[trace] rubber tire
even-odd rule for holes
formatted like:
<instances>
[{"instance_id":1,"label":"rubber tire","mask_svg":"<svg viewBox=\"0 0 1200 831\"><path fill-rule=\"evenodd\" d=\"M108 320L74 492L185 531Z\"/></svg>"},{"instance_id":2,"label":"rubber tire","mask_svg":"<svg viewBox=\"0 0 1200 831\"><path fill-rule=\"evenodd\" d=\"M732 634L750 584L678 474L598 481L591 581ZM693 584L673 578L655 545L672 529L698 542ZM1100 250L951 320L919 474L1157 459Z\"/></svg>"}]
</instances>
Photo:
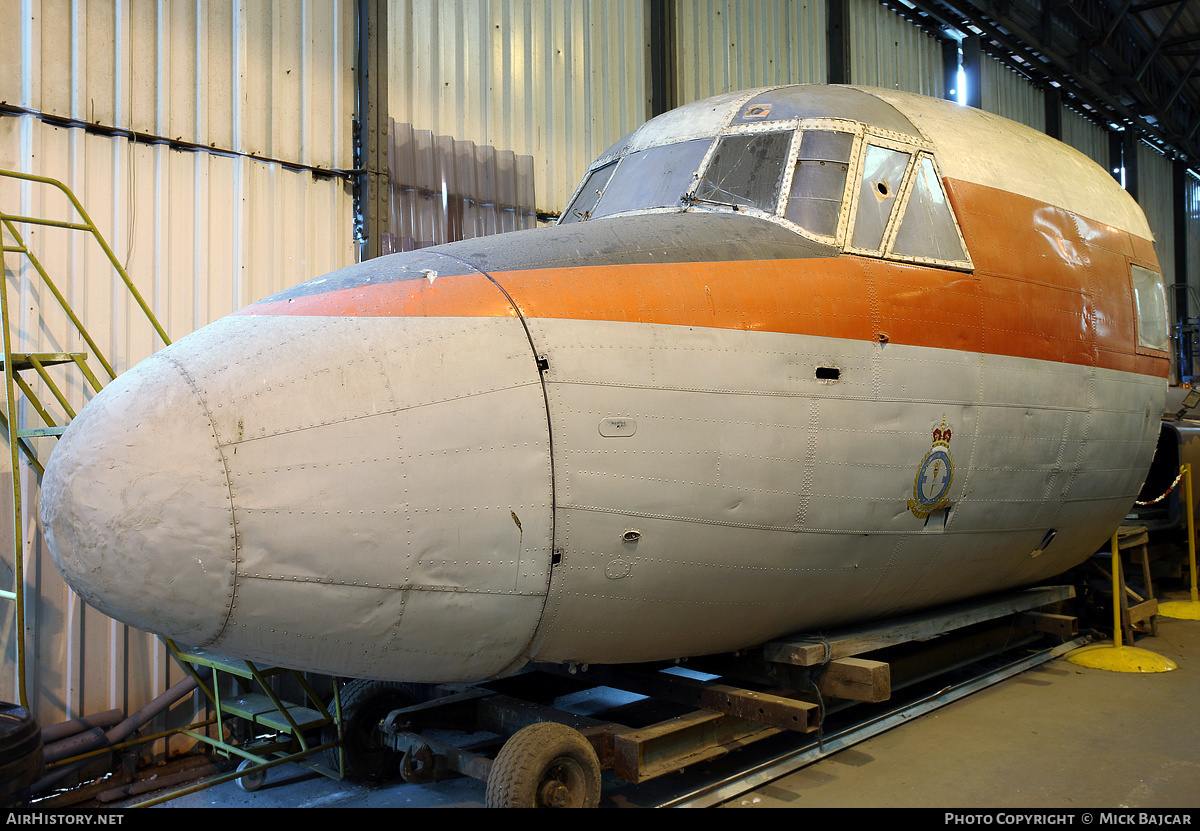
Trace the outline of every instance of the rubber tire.
<instances>
[{"instance_id":1,"label":"rubber tire","mask_svg":"<svg viewBox=\"0 0 1200 831\"><path fill-rule=\"evenodd\" d=\"M360 782L379 782L394 778L398 775L401 756L393 750L372 741L372 734L382 719L392 711L418 703L415 696L407 685L397 682L354 679L341 688L341 716L346 779ZM337 747L327 750L326 762L336 770L338 766ZM328 741L334 740L337 732L333 732Z\"/></svg>"},{"instance_id":2,"label":"rubber tire","mask_svg":"<svg viewBox=\"0 0 1200 831\"><path fill-rule=\"evenodd\" d=\"M551 721L527 726L516 733L504 744L494 761L487 781L486 802L487 807L516 808L541 807L574 807L593 808L598 806L601 787L601 772L598 758L590 743L577 730ZM567 805L544 805L543 793L555 780L565 786L564 794Z\"/></svg>"},{"instance_id":3,"label":"rubber tire","mask_svg":"<svg viewBox=\"0 0 1200 831\"><path fill-rule=\"evenodd\" d=\"M41 780L46 773L41 728L29 710L14 703L0 702L0 809L7 810L28 805L31 786Z\"/></svg>"}]
</instances>

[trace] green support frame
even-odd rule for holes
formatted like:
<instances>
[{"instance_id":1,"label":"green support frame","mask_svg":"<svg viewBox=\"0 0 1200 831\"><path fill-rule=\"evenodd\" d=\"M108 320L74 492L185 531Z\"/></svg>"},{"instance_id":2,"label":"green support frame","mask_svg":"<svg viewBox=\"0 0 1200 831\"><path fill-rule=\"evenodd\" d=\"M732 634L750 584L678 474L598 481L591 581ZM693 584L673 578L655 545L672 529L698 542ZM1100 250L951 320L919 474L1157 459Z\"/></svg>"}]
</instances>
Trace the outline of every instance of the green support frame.
<instances>
[{"instance_id":1,"label":"green support frame","mask_svg":"<svg viewBox=\"0 0 1200 831\"><path fill-rule=\"evenodd\" d=\"M129 807L147 807L235 779L241 779L246 790L255 790L269 769L289 762L298 764L335 780L346 778L339 681L334 679L331 705L326 705L303 674L297 671L264 666L206 651L185 649L164 638L179 665L197 681L199 688L213 706L215 718L204 726L215 725L216 738L197 729L183 728L173 731L205 745L224 757L242 759L237 769L192 786L160 795ZM271 678L287 675L303 692L307 702L299 705L283 701L270 683ZM249 729L264 731L239 742L225 740L227 724L232 719L241 720ZM235 691L222 690L222 673L234 681ZM335 765L321 759L325 751L334 751Z\"/></svg>"}]
</instances>

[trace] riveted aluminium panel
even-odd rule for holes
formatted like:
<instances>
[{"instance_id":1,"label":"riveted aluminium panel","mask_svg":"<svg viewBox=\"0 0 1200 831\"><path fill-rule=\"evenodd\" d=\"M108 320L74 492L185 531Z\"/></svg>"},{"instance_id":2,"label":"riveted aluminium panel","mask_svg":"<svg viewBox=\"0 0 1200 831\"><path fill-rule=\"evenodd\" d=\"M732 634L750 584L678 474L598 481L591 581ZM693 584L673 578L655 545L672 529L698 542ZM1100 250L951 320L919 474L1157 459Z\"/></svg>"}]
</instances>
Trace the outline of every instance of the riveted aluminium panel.
<instances>
[{"instance_id":1,"label":"riveted aluminium panel","mask_svg":"<svg viewBox=\"0 0 1200 831\"><path fill-rule=\"evenodd\" d=\"M1098 513L1116 523L1141 486L1136 460L1147 459L1156 437L1157 419L1138 403L1161 393L1161 381L1134 374L991 354L761 332L532 319L531 332L550 362L547 387L555 439L556 546L562 550L534 654L540 659L602 661L611 644L640 644L645 660L684 654L699 637L710 650L732 649L841 615L886 614L987 588L985 573L1011 586L1057 574L1094 549ZM945 514L921 510L917 504L937 482L947 482ZM606 436L598 426L616 416L637 421L636 433ZM954 472L927 465L942 440ZM1030 556L1051 526L1059 543L1041 556ZM814 363L841 367L837 382L818 378ZM1027 381L1044 373L1034 402ZM587 357L574 343L604 344ZM853 611L845 608L845 597L859 598Z\"/></svg>"},{"instance_id":2,"label":"riveted aluminium panel","mask_svg":"<svg viewBox=\"0 0 1200 831\"><path fill-rule=\"evenodd\" d=\"M145 601L136 569L150 572L180 594L154 608L160 619L153 630L190 644L294 668L430 682L497 675L518 661L539 617L550 568L551 489L548 430L538 367L521 322L510 316L468 320L445 316L407 318L276 314L231 316L159 352L97 395L96 405L124 396L144 402L127 424L112 408L91 406L78 419L96 448L66 443L54 454L46 478L64 485L48 493L48 516L72 516L87 533L76 537L55 521L55 549L76 572L102 566L124 576L108 584L104 608L119 618L134 616ZM167 430L158 397L190 402L195 417ZM138 487L104 487L113 477L150 484L161 495L158 502L141 499ZM198 562L208 538L225 540L225 557ZM187 592L193 571L230 589ZM159 436L197 448L191 456L164 452ZM209 471L200 500L190 467ZM164 458L152 477L143 472L157 455ZM486 633L464 644L461 631ZM503 616L504 626L494 626L488 615Z\"/></svg>"}]
</instances>

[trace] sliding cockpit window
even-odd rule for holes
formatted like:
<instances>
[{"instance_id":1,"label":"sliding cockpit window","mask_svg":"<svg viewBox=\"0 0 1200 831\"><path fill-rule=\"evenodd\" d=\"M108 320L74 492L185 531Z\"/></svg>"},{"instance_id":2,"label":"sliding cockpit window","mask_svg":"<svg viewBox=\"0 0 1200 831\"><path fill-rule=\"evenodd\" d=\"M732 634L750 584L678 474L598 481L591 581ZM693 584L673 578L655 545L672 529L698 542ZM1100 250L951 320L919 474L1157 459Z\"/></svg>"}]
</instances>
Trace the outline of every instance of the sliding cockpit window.
<instances>
[{"instance_id":1,"label":"sliding cockpit window","mask_svg":"<svg viewBox=\"0 0 1200 831\"><path fill-rule=\"evenodd\" d=\"M862 251L879 251L882 247L884 233L888 225L911 154L887 147L870 144L867 148L861 174L857 212L851 244L853 248Z\"/></svg>"},{"instance_id":2,"label":"sliding cockpit window","mask_svg":"<svg viewBox=\"0 0 1200 831\"><path fill-rule=\"evenodd\" d=\"M805 130L802 136L784 216L788 220L816 235L826 237L836 237L844 197L846 181L855 137L851 133L828 130Z\"/></svg>"}]
</instances>

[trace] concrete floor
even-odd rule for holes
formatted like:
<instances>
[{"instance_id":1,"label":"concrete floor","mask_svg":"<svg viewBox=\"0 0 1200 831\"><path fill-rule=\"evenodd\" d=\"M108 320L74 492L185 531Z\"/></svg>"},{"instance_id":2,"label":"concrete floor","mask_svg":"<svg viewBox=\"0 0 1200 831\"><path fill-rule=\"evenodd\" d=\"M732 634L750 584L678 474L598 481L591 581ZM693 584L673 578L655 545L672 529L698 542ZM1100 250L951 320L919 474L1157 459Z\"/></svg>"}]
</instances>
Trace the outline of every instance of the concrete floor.
<instances>
[{"instance_id":1,"label":"concrete floor","mask_svg":"<svg viewBox=\"0 0 1200 831\"><path fill-rule=\"evenodd\" d=\"M1081 667L1060 658L988 688L800 770L731 801L726 807L1132 808L1200 808L1200 622L1159 618L1158 637L1139 639L1136 645L1173 660L1179 668L1165 673L1122 673Z\"/></svg>"},{"instance_id":2,"label":"concrete floor","mask_svg":"<svg viewBox=\"0 0 1200 831\"><path fill-rule=\"evenodd\" d=\"M1157 638L1139 638L1137 645L1175 661L1179 668L1167 673L1119 673L1078 666L1060 658L1008 679L727 801L723 807L1102 808L1200 808L1200 622L1160 618ZM163 807L483 807L483 783L465 779L430 785L394 785L372 788L327 780L297 768L282 769L270 775L266 786L251 795L230 782L174 801ZM630 804L621 797L607 806ZM1186 592L1170 596L1187 600Z\"/></svg>"}]
</instances>

